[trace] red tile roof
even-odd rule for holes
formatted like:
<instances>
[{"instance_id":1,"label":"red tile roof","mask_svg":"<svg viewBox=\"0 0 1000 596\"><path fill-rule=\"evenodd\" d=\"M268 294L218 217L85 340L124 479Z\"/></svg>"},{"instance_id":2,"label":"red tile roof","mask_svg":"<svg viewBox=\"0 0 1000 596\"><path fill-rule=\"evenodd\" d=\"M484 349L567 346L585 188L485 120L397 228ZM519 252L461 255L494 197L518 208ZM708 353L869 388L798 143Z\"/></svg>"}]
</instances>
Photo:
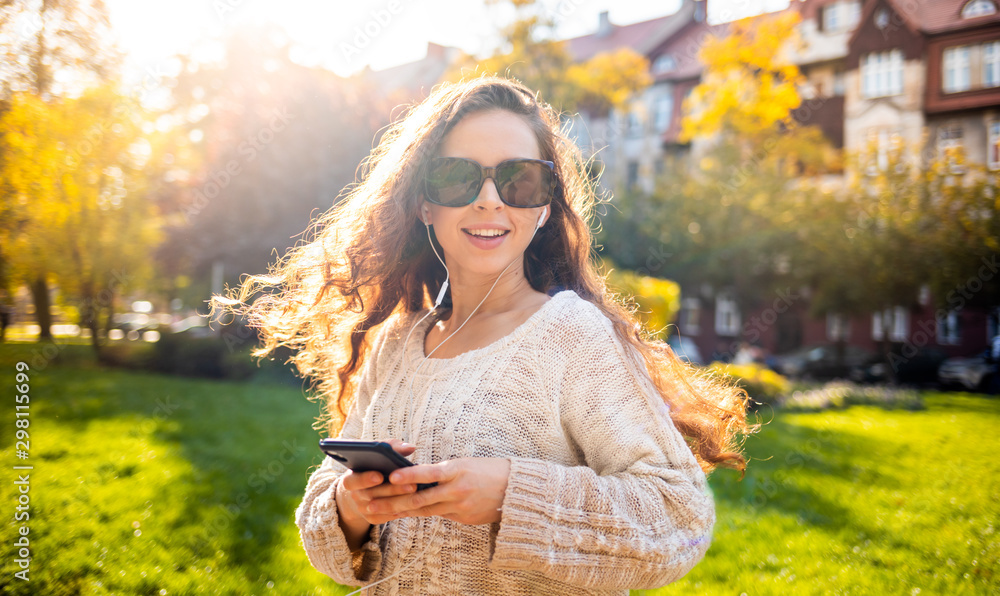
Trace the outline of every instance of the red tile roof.
<instances>
[{"instance_id":1,"label":"red tile roof","mask_svg":"<svg viewBox=\"0 0 1000 596\"><path fill-rule=\"evenodd\" d=\"M618 50L626 47L644 55L690 20L694 9L692 2L683 1L680 9L675 13L662 17L628 25L611 25L611 31L602 37L595 33L566 40L570 54L575 61L585 61L599 53Z\"/></svg>"},{"instance_id":2,"label":"red tile roof","mask_svg":"<svg viewBox=\"0 0 1000 596\"><path fill-rule=\"evenodd\" d=\"M991 24L1000 23L1000 6L995 14L971 18L962 18L961 11L969 0L936 0L932 2L918 3L915 17L922 31L932 34L962 29L972 28ZM904 10L907 6L907 2L894 2L894 6L898 12L905 16ZM993 1L996 6L996 0Z\"/></svg>"}]
</instances>

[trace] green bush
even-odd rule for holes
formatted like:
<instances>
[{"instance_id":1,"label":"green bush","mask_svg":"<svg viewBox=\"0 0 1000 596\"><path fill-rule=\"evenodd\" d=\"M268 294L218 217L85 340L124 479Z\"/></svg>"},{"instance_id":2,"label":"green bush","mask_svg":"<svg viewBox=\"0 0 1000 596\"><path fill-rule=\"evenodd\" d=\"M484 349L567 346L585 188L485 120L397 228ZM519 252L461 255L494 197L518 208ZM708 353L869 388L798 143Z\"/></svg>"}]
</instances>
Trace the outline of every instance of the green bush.
<instances>
[{"instance_id":1,"label":"green bush","mask_svg":"<svg viewBox=\"0 0 1000 596\"><path fill-rule=\"evenodd\" d=\"M919 394L913 390L882 386L863 386L848 382L836 381L825 384L821 387L807 390L797 390L786 396L780 402L780 407L784 410L802 412L819 411L827 409L841 409L853 405L870 405L888 409L896 409L919 410L925 407Z\"/></svg>"},{"instance_id":2,"label":"green bush","mask_svg":"<svg viewBox=\"0 0 1000 596\"><path fill-rule=\"evenodd\" d=\"M714 362L708 368L711 372L731 377L744 389L751 398L760 404L775 404L790 390L791 385L787 378L772 370L761 365L755 364L738 365Z\"/></svg>"},{"instance_id":3,"label":"green bush","mask_svg":"<svg viewBox=\"0 0 1000 596\"><path fill-rule=\"evenodd\" d=\"M135 370L149 370L154 366L156 358L155 344L144 342L133 342L110 342L102 346L98 360L102 365Z\"/></svg>"},{"instance_id":4,"label":"green bush","mask_svg":"<svg viewBox=\"0 0 1000 596\"><path fill-rule=\"evenodd\" d=\"M234 342L224 337L215 336L198 338L180 334L164 334L155 344L153 370L164 373L185 376L236 379L243 380L252 376L255 368L249 352L251 347L250 342Z\"/></svg>"},{"instance_id":5,"label":"green bush","mask_svg":"<svg viewBox=\"0 0 1000 596\"><path fill-rule=\"evenodd\" d=\"M680 309L680 286L671 280L639 275L630 271L613 269L606 279L609 288L627 297L631 297L639 308L636 314L647 330L654 333L660 333L675 320Z\"/></svg>"}]
</instances>

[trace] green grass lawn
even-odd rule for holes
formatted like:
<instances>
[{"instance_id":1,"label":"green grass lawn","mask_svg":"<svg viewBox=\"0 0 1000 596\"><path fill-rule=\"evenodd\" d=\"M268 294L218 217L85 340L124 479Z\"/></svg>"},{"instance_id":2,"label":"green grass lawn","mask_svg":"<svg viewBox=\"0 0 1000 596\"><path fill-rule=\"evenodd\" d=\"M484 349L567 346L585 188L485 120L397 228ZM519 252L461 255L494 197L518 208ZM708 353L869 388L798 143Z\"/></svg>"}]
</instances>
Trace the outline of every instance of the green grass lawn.
<instances>
[{"instance_id":1,"label":"green grass lawn","mask_svg":"<svg viewBox=\"0 0 1000 596\"><path fill-rule=\"evenodd\" d=\"M13 398L0 416L0 445L9 480L0 485L4 552L0 591L11 594L342 594L348 592L311 568L301 548L293 517L310 469L322 460L311 425L319 407L305 399L300 386L258 383L245 384L176 378L104 369L90 365L86 346L69 346L54 364L39 358L30 373L30 459L15 459ZM750 466L746 478L721 470L710 477L718 508L718 521L709 555L686 578L668 587L634 594L994 594L1000 592L1000 540L997 533L1000 492L1000 399L972 395L927 393L923 411L887 411L870 407L806 414L765 414L765 430L747 441ZM19 523L12 520L17 496L12 465L32 464L30 494L31 582L15 579L14 546ZM0 370L13 391L16 360L32 358L33 344L0 344Z\"/></svg>"}]
</instances>

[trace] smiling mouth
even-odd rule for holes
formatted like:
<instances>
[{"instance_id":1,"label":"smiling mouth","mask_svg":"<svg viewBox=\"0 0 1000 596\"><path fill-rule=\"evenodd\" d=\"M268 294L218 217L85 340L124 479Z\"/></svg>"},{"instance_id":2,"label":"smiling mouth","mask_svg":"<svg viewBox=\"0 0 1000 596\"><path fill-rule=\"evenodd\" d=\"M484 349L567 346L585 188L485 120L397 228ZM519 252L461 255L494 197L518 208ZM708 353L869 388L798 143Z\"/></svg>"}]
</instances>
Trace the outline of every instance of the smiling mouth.
<instances>
[{"instance_id":1,"label":"smiling mouth","mask_svg":"<svg viewBox=\"0 0 1000 596\"><path fill-rule=\"evenodd\" d=\"M508 234L509 230L500 231L500 230L491 231L484 234L476 234L471 231L467 229L463 229L463 232L471 236L478 238L486 239L490 239L502 237Z\"/></svg>"}]
</instances>

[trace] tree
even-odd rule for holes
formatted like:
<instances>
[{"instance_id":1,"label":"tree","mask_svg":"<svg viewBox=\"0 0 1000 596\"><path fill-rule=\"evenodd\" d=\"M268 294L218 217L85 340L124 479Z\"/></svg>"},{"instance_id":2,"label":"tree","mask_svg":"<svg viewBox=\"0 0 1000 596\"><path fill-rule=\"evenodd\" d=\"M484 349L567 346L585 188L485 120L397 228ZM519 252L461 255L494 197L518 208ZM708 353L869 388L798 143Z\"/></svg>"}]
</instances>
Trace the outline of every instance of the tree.
<instances>
[{"instance_id":1,"label":"tree","mask_svg":"<svg viewBox=\"0 0 1000 596\"><path fill-rule=\"evenodd\" d=\"M387 123L390 110L361 79L343 79L327 71L299 66L290 59L287 37L271 27L242 31L225 40L226 54L217 63L193 63L187 58L172 84L172 104L163 115L175 123L157 149L154 161L167 164L153 183L157 199L168 221L166 242L158 249L157 262L163 274L159 291L198 304L219 288L210 288L213 271L222 271L223 282L235 284L243 273L264 270L277 252L280 256L297 241L317 210L324 211L332 206L343 189L355 180L358 165L369 152L377 130Z\"/></svg>"},{"instance_id":2,"label":"tree","mask_svg":"<svg viewBox=\"0 0 1000 596\"><path fill-rule=\"evenodd\" d=\"M46 101L75 92L91 83L109 77L116 69L121 56L106 43L110 27L103 0L10 0L0 3L0 52L3 56L4 68L0 73L0 98L7 102L14 92L27 93ZM43 267L31 273L28 285L32 293L41 339L51 339L51 323L48 270ZM9 290L14 282L7 274L12 268L6 243L0 235L0 276L0 283ZM10 210L14 195L6 192L0 194L0 214ZM0 234L10 234L10 227L0 224ZM0 145L0 159L9 150Z\"/></svg>"},{"instance_id":3,"label":"tree","mask_svg":"<svg viewBox=\"0 0 1000 596\"><path fill-rule=\"evenodd\" d=\"M704 62L703 80L685 103L682 127L685 138L705 141L697 154L688 159L669 162L651 195L630 192L617 200L617 211L605 218L599 240L605 252L621 266L639 268L677 280L687 290L710 287L716 296L725 295L735 300L743 312L743 320L764 301L772 302L778 292L795 294L799 279L791 263L803 241L803 219L821 221L815 205L816 188L810 180L840 168L839 156L817 128L799 125L794 110L801 103L795 86L801 78L796 67L786 59L788 48L793 47L796 15L766 15L732 23L725 36L706 41L699 58ZM659 262L658 269L648 269L648 262Z\"/></svg>"},{"instance_id":4,"label":"tree","mask_svg":"<svg viewBox=\"0 0 1000 596\"><path fill-rule=\"evenodd\" d=\"M924 167L896 140L880 164L875 146L852 157L854 177L846 192L817 194L816 215L805 219L801 244L793 259L793 269L799 273L802 282L813 288L812 311L818 315L833 312L854 315L881 313L895 306L915 307L922 287L930 288L939 315L968 306L995 308L1000 301L1000 282L996 262L1000 244L1000 210L996 198L1000 189L996 174L978 165L966 164L960 150L957 155L942 156ZM880 348L887 363L893 364L889 337L884 333Z\"/></svg>"},{"instance_id":5,"label":"tree","mask_svg":"<svg viewBox=\"0 0 1000 596\"><path fill-rule=\"evenodd\" d=\"M790 119L793 110L802 103L797 86L803 82L802 74L790 58L798 42L796 26L800 18L795 10L777 14L741 19L730 24L727 36L710 37L699 52L699 58L705 66L701 83L694 88L684 104L685 116L682 123L682 140L719 135L723 137L722 142L742 141L741 146L746 150L762 136L768 136Z\"/></svg>"},{"instance_id":6,"label":"tree","mask_svg":"<svg viewBox=\"0 0 1000 596\"><path fill-rule=\"evenodd\" d=\"M466 55L445 76L450 80L458 80L472 72L514 77L539 94L547 102L562 111L586 110L596 113L605 113L612 108L623 106L632 95L651 84L648 61L641 55L627 48L597 55L584 63L575 63L564 42L553 39L554 20L545 14L544 7L536 0L489 0L489 4L510 4L514 9L516 17L512 23L502 29L502 42L493 55L482 60Z\"/></svg>"},{"instance_id":7,"label":"tree","mask_svg":"<svg viewBox=\"0 0 1000 596\"><path fill-rule=\"evenodd\" d=\"M151 203L146 199L143 168L149 150L141 135L142 111L136 100L120 94L112 85L88 89L80 98L43 101L31 93L14 93L8 110L0 119L0 135L5 152L0 172L10 197L10 223L4 244L15 279L34 279L41 271L58 279L62 291L77 309L80 325L91 330L92 344L99 354L114 311L115 300L128 283L149 278L149 249L157 240L158 221Z\"/></svg>"}]
</instances>

